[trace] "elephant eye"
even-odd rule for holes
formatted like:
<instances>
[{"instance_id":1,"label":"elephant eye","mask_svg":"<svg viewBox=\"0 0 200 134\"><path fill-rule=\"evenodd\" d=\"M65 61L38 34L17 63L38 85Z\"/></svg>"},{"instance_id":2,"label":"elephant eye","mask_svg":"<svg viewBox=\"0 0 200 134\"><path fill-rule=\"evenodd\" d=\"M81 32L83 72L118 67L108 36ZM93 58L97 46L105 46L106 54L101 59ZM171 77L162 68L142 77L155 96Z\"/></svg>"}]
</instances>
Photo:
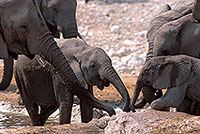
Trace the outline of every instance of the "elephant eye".
<instances>
[{"instance_id":1,"label":"elephant eye","mask_svg":"<svg viewBox=\"0 0 200 134\"><path fill-rule=\"evenodd\" d=\"M91 68L95 68L96 67L95 63L91 63L90 66Z\"/></svg>"},{"instance_id":2,"label":"elephant eye","mask_svg":"<svg viewBox=\"0 0 200 134\"><path fill-rule=\"evenodd\" d=\"M148 70L144 70L144 75L147 75L148 74Z\"/></svg>"}]
</instances>

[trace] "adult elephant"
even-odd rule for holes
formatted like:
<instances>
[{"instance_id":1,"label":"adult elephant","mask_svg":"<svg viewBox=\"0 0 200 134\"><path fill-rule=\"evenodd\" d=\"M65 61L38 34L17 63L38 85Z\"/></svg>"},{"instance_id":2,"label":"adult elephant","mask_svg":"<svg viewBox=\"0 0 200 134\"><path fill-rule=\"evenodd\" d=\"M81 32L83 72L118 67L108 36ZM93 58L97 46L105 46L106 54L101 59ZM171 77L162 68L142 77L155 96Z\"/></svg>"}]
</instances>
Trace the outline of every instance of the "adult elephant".
<instances>
[{"instance_id":1,"label":"adult elephant","mask_svg":"<svg viewBox=\"0 0 200 134\"><path fill-rule=\"evenodd\" d=\"M67 83L63 83L63 81L58 74L54 72L54 68L45 60L37 55L33 60L31 60L24 56L20 56L16 63L15 68L15 79L24 103L27 110L31 118L33 125L44 125L48 117L59 107L60 115L59 113L60 124L70 123L71 114L73 102L74 90L79 90L72 87L70 87ZM110 83L114 85L124 100L124 104L122 108L125 112L130 110L128 109L123 109L129 107L129 101L130 101L128 92L125 86L115 70L112 65L111 60L104 50L100 48L91 46L86 44L83 40L75 38L70 39L64 39L58 40L58 44L60 48L69 62L78 79L88 90L93 95L93 86L97 86L101 90L110 85ZM88 104L83 102L83 98L87 100L87 97L81 97L80 102L81 116L82 122L88 122L92 120L93 114L93 107L88 106ZM42 110L39 114L38 110L39 105ZM63 108L63 104L69 104L64 107ZM39 74L41 77L36 79ZM103 105L104 110L107 108ZM91 100L89 103L93 103Z\"/></svg>"},{"instance_id":2,"label":"adult elephant","mask_svg":"<svg viewBox=\"0 0 200 134\"><path fill-rule=\"evenodd\" d=\"M173 9L168 5L162 8L161 12L151 20L151 24L150 28L147 33L147 38L149 45L145 63L151 59L154 56L153 51L154 47L155 49L155 39L157 36L157 31L165 24L172 21L177 20L182 17L192 12L193 8L193 2L184 0L186 1L179 1L175 6ZM162 91L154 89L153 87L148 86L144 86L142 90L143 94L145 97L142 96L137 103L136 102L135 108L142 108L147 102L150 103L154 100L162 96ZM155 94L156 92L156 96Z\"/></svg>"},{"instance_id":3,"label":"adult elephant","mask_svg":"<svg viewBox=\"0 0 200 134\"><path fill-rule=\"evenodd\" d=\"M76 37L79 35L78 33L76 21L76 15L75 17L76 11L76 0L56 0L58 1L50 0L36 0L37 3L44 18L49 30L50 30L54 37L59 38L60 36L59 32L61 32L62 33L64 38L67 38ZM12 57L16 59L17 58L14 54L10 53L13 56L8 58L5 58L4 61L4 73L3 78L0 84L0 90L5 90L9 85L12 79L13 71L13 61Z\"/></svg>"},{"instance_id":4,"label":"adult elephant","mask_svg":"<svg viewBox=\"0 0 200 134\"><path fill-rule=\"evenodd\" d=\"M0 27L1 25L0 34L0 48L1 46L0 57L3 58L8 58L10 54L13 57L17 59L18 55L22 54L26 55L29 59L33 59L35 54L39 54L43 58L53 65L63 79L64 82L69 84L72 88L73 87L79 90L72 91L79 97L86 96L87 100L82 101L86 102L90 101L95 102L90 104L87 104L93 107L97 106L94 103L99 104L102 102L95 98L81 85L65 57L57 45L52 35L49 31L44 19L40 11L38 4L36 0L6 0L0 2L0 21L1 19ZM116 114L112 108L110 110L110 115ZM72 1L71 6L76 5L76 1Z\"/></svg>"}]
</instances>

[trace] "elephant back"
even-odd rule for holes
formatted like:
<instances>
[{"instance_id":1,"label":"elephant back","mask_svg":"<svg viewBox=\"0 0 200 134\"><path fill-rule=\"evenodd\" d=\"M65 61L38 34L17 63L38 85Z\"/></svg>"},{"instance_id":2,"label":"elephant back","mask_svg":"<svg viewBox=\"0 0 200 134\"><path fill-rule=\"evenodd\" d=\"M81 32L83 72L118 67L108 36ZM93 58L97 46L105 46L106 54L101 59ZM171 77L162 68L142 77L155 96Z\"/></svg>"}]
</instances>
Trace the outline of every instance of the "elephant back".
<instances>
[{"instance_id":1,"label":"elephant back","mask_svg":"<svg viewBox=\"0 0 200 134\"><path fill-rule=\"evenodd\" d=\"M84 40L77 38L72 38L68 39L59 39L58 38L57 43L61 50L67 48L71 48L83 46L88 46L88 45Z\"/></svg>"}]
</instances>

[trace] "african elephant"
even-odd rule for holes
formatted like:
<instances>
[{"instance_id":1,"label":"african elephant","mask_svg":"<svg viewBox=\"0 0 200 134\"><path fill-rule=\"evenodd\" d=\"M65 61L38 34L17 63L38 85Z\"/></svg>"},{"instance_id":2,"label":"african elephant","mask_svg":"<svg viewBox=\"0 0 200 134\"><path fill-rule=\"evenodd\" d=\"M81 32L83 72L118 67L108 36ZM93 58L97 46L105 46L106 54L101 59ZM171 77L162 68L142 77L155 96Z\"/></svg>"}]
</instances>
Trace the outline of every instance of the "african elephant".
<instances>
[{"instance_id":1,"label":"african elephant","mask_svg":"<svg viewBox=\"0 0 200 134\"><path fill-rule=\"evenodd\" d=\"M76 11L76 0L36 0L36 3L37 1L39 5L38 5L47 25L49 30L50 30L54 37L59 38L60 36L59 32L61 32L62 33L64 38L67 38L76 37L79 35L78 32L75 15ZM0 84L0 90L5 90L9 85L12 79L13 69L13 61L11 57L8 58L10 59L4 59L4 73L2 82Z\"/></svg>"},{"instance_id":2,"label":"african elephant","mask_svg":"<svg viewBox=\"0 0 200 134\"><path fill-rule=\"evenodd\" d=\"M174 56L161 56L155 57L150 60L145 64L140 73L137 80L133 98L132 102L134 105L138 97L142 87L147 86L151 86L159 90L168 88L167 89L166 93L161 97L155 100L151 103L151 108L157 110L169 110L169 107L177 107L175 108L184 107L181 105L186 105L190 107L192 105L190 104L186 104L188 100L188 99L193 100L200 102L200 87L199 80L200 71L199 73L200 63L200 59L199 59L185 55L178 55ZM133 109L134 111L134 107L130 107ZM187 106L186 109L188 109Z\"/></svg>"},{"instance_id":3,"label":"african elephant","mask_svg":"<svg viewBox=\"0 0 200 134\"><path fill-rule=\"evenodd\" d=\"M149 46L147 54L145 63L149 60L154 56L153 51L153 50L155 47L155 39L157 36L159 30L164 24L177 20L182 17L190 13L192 13L193 7L193 2L187 0L183 1L183 0L177 3L173 9L168 5L162 8L161 12L151 20L151 23L150 28L147 33L147 40L149 44ZM142 92L145 97L142 96L136 104L135 107L138 108L142 108L147 102L150 103L154 100L162 96L162 92L161 90L157 90L152 87L143 87Z\"/></svg>"},{"instance_id":4,"label":"african elephant","mask_svg":"<svg viewBox=\"0 0 200 134\"><path fill-rule=\"evenodd\" d=\"M52 66L43 59L37 55L33 60L30 60L24 56L20 56L15 66L15 76L18 87L24 103L27 110L31 118L33 125L43 125L49 116L59 107L60 113L60 124L70 123L71 111L72 109L74 90L78 90L63 82L58 73L54 72L54 67ZM124 99L124 105L123 110L128 112L129 100L130 102L129 95L123 83L113 67L112 68L111 60L107 54L101 48L89 46L85 42L80 39L73 38L71 39L59 40L58 43L61 49L80 82L84 87L88 87L88 91L93 95L93 86L97 86L102 91L106 85L106 88L111 82ZM93 108L88 106L89 103L93 103L91 100L86 103L82 100L87 100L87 96L81 96L80 99L81 112L82 122L88 122L92 119L93 115ZM95 105L95 107L105 110L111 115L114 113L110 113L111 108L103 103ZM38 109L39 105L41 107L41 111L38 115ZM41 76L38 78L36 77Z\"/></svg>"},{"instance_id":5,"label":"african elephant","mask_svg":"<svg viewBox=\"0 0 200 134\"><path fill-rule=\"evenodd\" d=\"M81 98L83 96L87 96L87 100L82 100L85 102L94 101L94 103L88 104L93 107L95 102L97 105L102 102L92 96L86 89L86 88L81 85L62 52L55 41L50 31L49 31L44 19L40 11L38 4L36 0L5 0L0 2L0 21L1 19L0 26L1 26L0 31L0 46L1 50L0 53L0 57L5 59L11 56L17 59L19 54L25 54L28 58L33 59L35 54L39 54L42 58L46 60L53 65L60 75L65 83L67 83L72 87L73 87L79 90L73 90L74 94ZM108 109L110 115L115 114L114 110L112 108ZM76 5L76 0L72 0L71 6ZM62 105L65 106L65 104Z\"/></svg>"}]
</instances>

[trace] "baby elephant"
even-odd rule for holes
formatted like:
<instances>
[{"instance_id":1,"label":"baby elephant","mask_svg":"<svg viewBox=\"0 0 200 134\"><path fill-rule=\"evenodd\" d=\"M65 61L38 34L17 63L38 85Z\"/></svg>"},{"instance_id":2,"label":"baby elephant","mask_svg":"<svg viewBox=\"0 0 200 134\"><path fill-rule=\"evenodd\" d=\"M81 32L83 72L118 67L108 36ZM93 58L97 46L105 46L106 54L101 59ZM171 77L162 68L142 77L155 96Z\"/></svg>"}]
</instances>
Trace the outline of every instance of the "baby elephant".
<instances>
[{"instance_id":1,"label":"baby elephant","mask_svg":"<svg viewBox=\"0 0 200 134\"><path fill-rule=\"evenodd\" d=\"M183 55L179 55L175 56L163 56L155 57L148 61L142 69L142 70L139 75L136 84L136 86L133 97L131 101L130 107L132 111L135 111L134 105L138 97L142 87L147 86L151 86L155 88L156 89L167 89L166 93L161 97L153 101L151 104L152 109L159 110L169 110L169 107L175 107L179 111L190 113L191 111L192 104L193 100L197 102L200 102L200 82L199 84L200 78L200 60L189 56Z\"/></svg>"},{"instance_id":2,"label":"baby elephant","mask_svg":"<svg viewBox=\"0 0 200 134\"><path fill-rule=\"evenodd\" d=\"M93 113L93 107L99 108L104 110L108 112L110 116L116 113L111 107L96 99L93 95L93 86L97 86L101 91L111 83L116 87L118 91L121 95L124 100L123 111L129 111L129 106L130 98L125 86L116 72L112 66L111 60L107 54L101 48L89 46L83 41L79 39L73 39L69 39L59 40L58 44L63 53L69 62L71 67L76 75L81 84L91 93L91 96L85 96L81 95L82 93L72 87L69 87L67 83L64 83L61 77L49 63L37 55L33 60L30 60L24 56L20 56L15 66L15 76L18 88L21 95L26 108L31 118L33 125L43 125L49 116L59 107L60 115L59 119L60 124L65 124L70 122L73 100L73 95L77 95L80 99L81 115L82 122L88 122L92 119ZM40 106L41 109L39 113L38 108Z\"/></svg>"}]
</instances>

